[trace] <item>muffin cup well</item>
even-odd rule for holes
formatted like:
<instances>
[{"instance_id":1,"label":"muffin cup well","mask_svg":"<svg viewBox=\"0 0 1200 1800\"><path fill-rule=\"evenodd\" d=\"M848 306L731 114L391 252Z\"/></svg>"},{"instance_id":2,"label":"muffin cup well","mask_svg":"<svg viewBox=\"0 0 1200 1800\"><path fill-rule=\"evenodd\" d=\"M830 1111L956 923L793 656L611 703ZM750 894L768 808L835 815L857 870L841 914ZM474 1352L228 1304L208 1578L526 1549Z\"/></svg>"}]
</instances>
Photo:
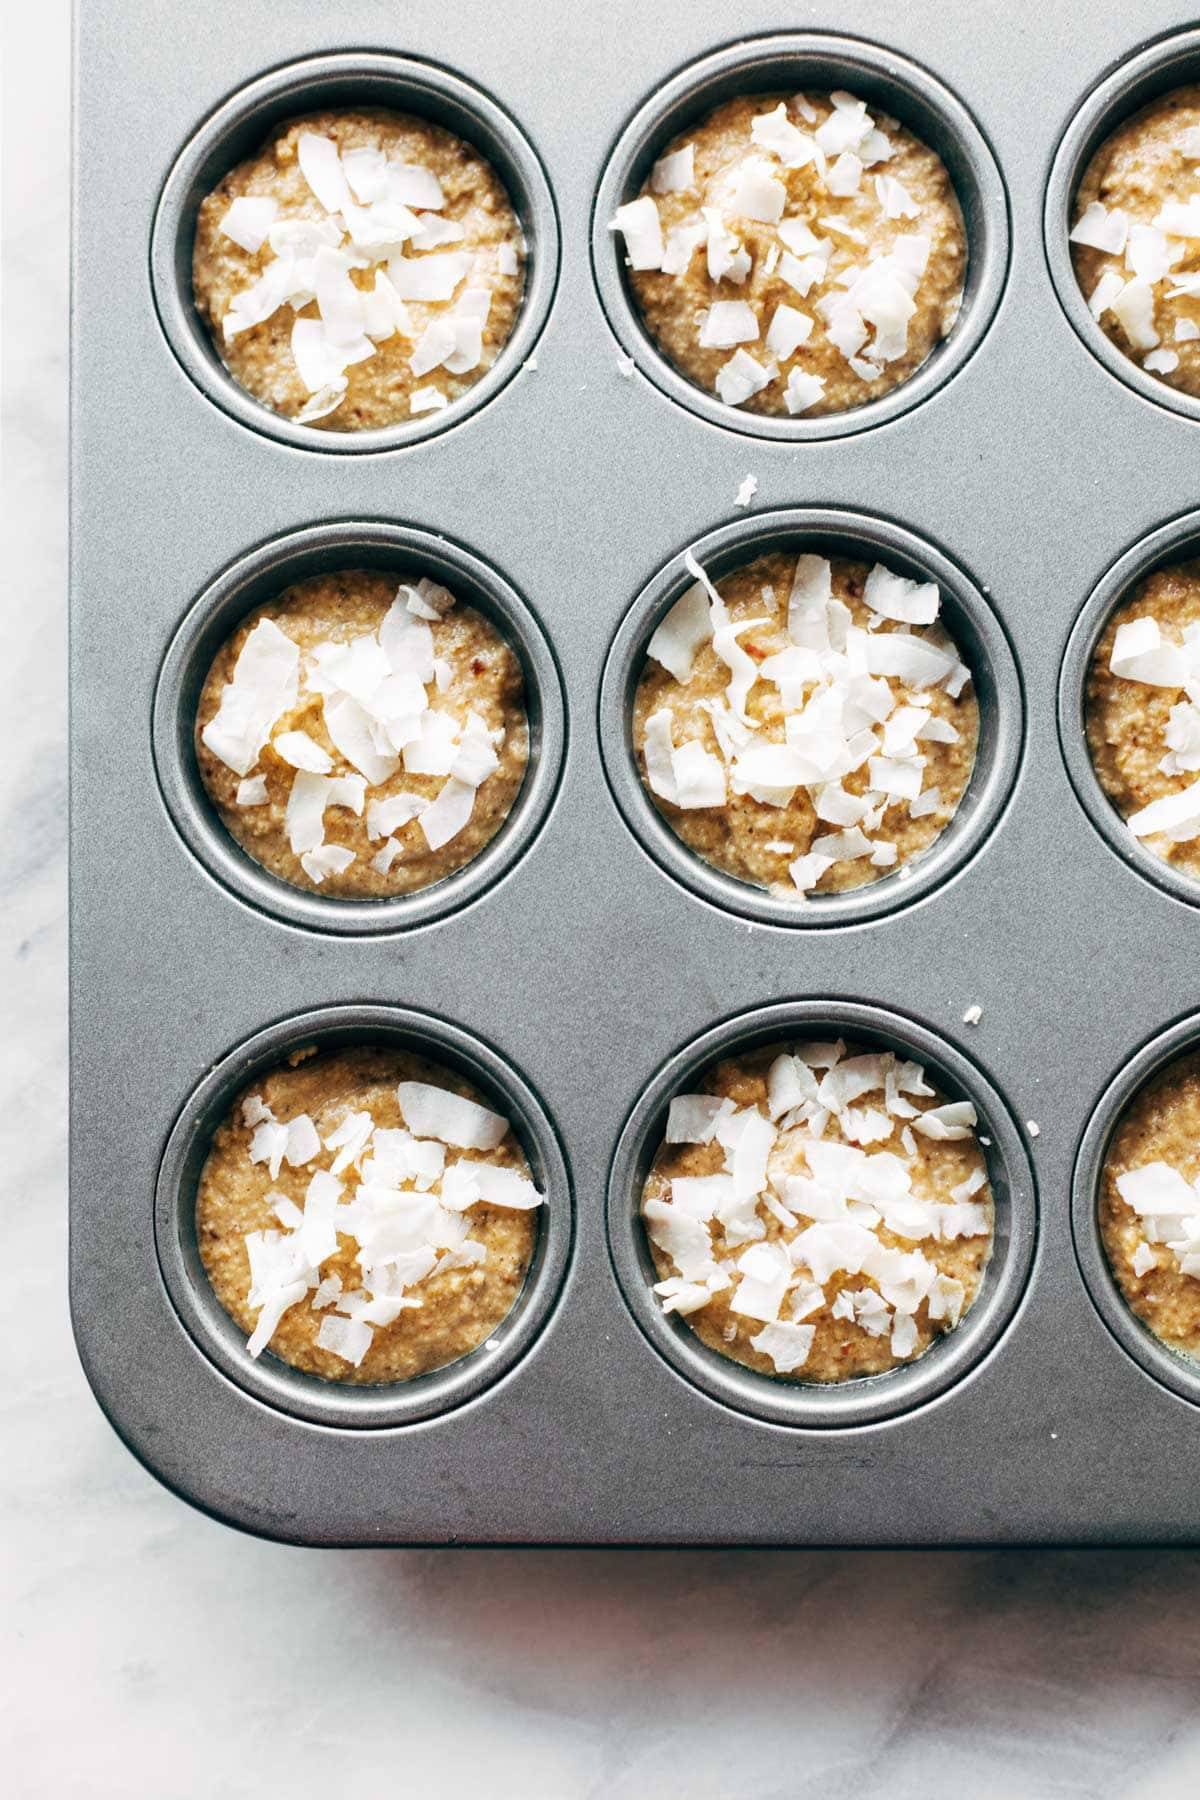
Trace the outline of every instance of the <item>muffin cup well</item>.
<instances>
[{"instance_id":1,"label":"muffin cup well","mask_svg":"<svg viewBox=\"0 0 1200 1800\"><path fill-rule=\"evenodd\" d=\"M427 531L375 521L345 521L302 529L257 547L220 574L192 605L170 643L156 685L152 722L155 765L163 801L185 844L214 878L242 900L289 924L344 935L377 934L427 924L478 897L512 867L539 831L553 802L564 752L566 724L561 680L550 646L531 610L502 576L466 549ZM304 577L358 567L430 575L489 618L522 663L529 734L529 760L522 788L507 819L479 855L439 883L393 899L347 900L294 888L256 863L226 831L203 785L195 752L195 722L200 693L214 656L246 613Z\"/></svg>"},{"instance_id":2,"label":"muffin cup well","mask_svg":"<svg viewBox=\"0 0 1200 1800\"><path fill-rule=\"evenodd\" d=\"M1022 1136L1003 1098L979 1068L949 1042L908 1019L878 1007L836 999L804 999L768 1005L724 1021L680 1049L654 1076L623 1127L610 1173L608 1196L609 1247L618 1283L628 1308L653 1349L683 1378L716 1401L769 1423L805 1428L854 1427L896 1417L944 1393L978 1367L1012 1323L1028 1280L1037 1234L1037 1204L1033 1172ZM778 1042L824 1035L844 1036L873 1049L898 1049L922 1062L948 1099L968 1098L976 1105L995 1205L994 1245L976 1299L958 1327L933 1344L920 1359L885 1373L838 1384L807 1385L765 1376L709 1349L678 1316L665 1314L652 1291L656 1274L640 1213L643 1185L662 1139L671 1098L688 1090L714 1061Z\"/></svg>"},{"instance_id":3,"label":"muffin cup well","mask_svg":"<svg viewBox=\"0 0 1200 1800\"><path fill-rule=\"evenodd\" d=\"M390 450L428 439L475 413L499 392L530 355L548 317L558 275L559 233L553 198L538 156L515 122L489 96L452 71L412 58L387 53L347 51L308 58L265 73L227 98L200 125L177 157L163 187L152 228L149 262L154 300L164 333L183 370L210 400L240 423L290 446L332 453ZM259 148L274 126L315 108L373 106L424 118L466 140L489 161L504 185L528 245L525 292L515 328L490 369L461 397L443 410L378 429L338 432L298 423L274 412L242 387L223 365L196 307L192 288L192 257L198 206L228 170Z\"/></svg>"},{"instance_id":4,"label":"muffin cup well","mask_svg":"<svg viewBox=\"0 0 1200 1800\"><path fill-rule=\"evenodd\" d=\"M1193 906L1200 905L1200 882L1171 866L1136 838L1100 784L1089 750L1086 733L1087 686L1095 648L1114 612L1127 600L1141 581L1164 566L1200 557L1200 514L1197 510L1165 524L1128 549L1103 576L1082 609L1072 629L1061 665L1058 696L1058 724L1061 749L1073 788L1090 821L1110 848L1139 874L1175 898Z\"/></svg>"},{"instance_id":5,"label":"muffin cup well","mask_svg":"<svg viewBox=\"0 0 1200 1800\"><path fill-rule=\"evenodd\" d=\"M1074 196L1090 162L1102 143L1131 115L1176 88L1200 81L1200 27L1159 40L1119 63L1089 93L1070 122L1055 153L1046 189L1043 226L1045 255L1059 303L1082 342L1108 372L1145 399L1184 417L1200 420L1200 397L1190 395L1151 375L1113 343L1093 317L1074 270L1069 241Z\"/></svg>"},{"instance_id":6,"label":"muffin cup well","mask_svg":"<svg viewBox=\"0 0 1200 1800\"><path fill-rule=\"evenodd\" d=\"M604 311L622 349L663 393L708 422L755 437L797 441L845 437L896 418L930 396L959 370L978 347L996 311L1006 278L1009 255L1008 202L1002 178L987 141L963 104L927 70L889 49L846 37L816 32L788 32L729 44L678 70L643 103L625 127L610 154L598 190L592 220L593 272ZM674 367L655 345L643 323L624 270L620 241L608 226L620 205L635 198L656 158L671 139L725 101L744 95L799 90L847 90L894 116L941 157L957 194L967 235L968 259L961 309L952 331L910 378L885 395L858 408L811 418L788 418L742 412L703 390Z\"/></svg>"},{"instance_id":7,"label":"muffin cup well","mask_svg":"<svg viewBox=\"0 0 1200 1800\"><path fill-rule=\"evenodd\" d=\"M980 736L974 769L958 809L944 831L920 857L858 889L794 900L777 896L707 864L682 841L659 812L643 782L633 745L632 724L634 701L652 631L693 580L680 552L659 571L630 607L610 647L602 679L599 709L601 747L610 789L628 826L651 858L680 883L721 909L764 923L804 928L863 923L915 902L951 878L975 854L1004 811L1019 767L1024 728L1024 702L1018 669L1003 626L977 586L947 556L898 524L848 510L798 508L755 514L717 528L688 547L714 582L771 549L810 550L826 556L883 561L906 578L936 582L943 598L942 619L970 669L980 711Z\"/></svg>"},{"instance_id":8,"label":"muffin cup well","mask_svg":"<svg viewBox=\"0 0 1200 1800\"><path fill-rule=\"evenodd\" d=\"M160 1271L181 1323L201 1351L240 1388L271 1407L312 1423L360 1429L406 1425L442 1414L481 1394L514 1367L536 1338L552 1312L569 1259L573 1229L572 1197L566 1163L553 1126L532 1088L501 1056L462 1028L402 1007L363 1004L328 1007L287 1018L265 1028L232 1050L207 1073L188 1098L169 1135L160 1166L155 1195L155 1234ZM245 1336L217 1301L201 1261L195 1229L196 1188L215 1133L240 1089L302 1047L343 1048L371 1042L420 1054L464 1076L478 1088L484 1100L506 1115L546 1199L540 1211L537 1241L522 1290L509 1314L484 1343L461 1359L406 1382L375 1386L332 1383L292 1368L265 1351L257 1362L246 1353Z\"/></svg>"},{"instance_id":9,"label":"muffin cup well","mask_svg":"<svg viewBox=\"0 0 1200 1800\"><path fill-rule=\"evenodd\" d=\"M1200 1047L1200 1015L1193 1014L1175 1023L1142 1046L1112 1079L1101 1096L1083 1134L1076 1159L1071 1195L1072 1225L1076 1256L1087 1291L1103 1322L1126 1353L1151 1377L1177 1396L1200 1406L1200 1362L1166 1345L1135 1314L1120 1291L1102 1244L1097 1215L1104 1167L1111 1141L1124 1113L1146 1083L1180 1057Z\"/></svg>"}]
</instances>

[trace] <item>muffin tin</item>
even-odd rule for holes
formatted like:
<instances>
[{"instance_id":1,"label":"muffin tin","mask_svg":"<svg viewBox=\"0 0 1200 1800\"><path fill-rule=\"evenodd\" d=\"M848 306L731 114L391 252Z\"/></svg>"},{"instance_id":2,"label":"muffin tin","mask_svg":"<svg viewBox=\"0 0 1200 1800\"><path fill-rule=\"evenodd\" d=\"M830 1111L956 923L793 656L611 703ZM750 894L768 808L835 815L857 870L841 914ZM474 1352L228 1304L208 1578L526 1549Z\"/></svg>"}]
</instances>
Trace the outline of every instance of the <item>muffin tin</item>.
<instances>
[{"instance_id":1,"label":"muffin tin","mask_svg":"<svg viewBox=\"0 0 1200 1800\"><path fill-rule=\"evenodd\" d=\"M1200 1039L1196 900L1127 846L1081 757L1080 680L1101 617L1134 578L1193 542L1195 423L1172 390L1119 370L1073 299L1064 244L1071 183L1115 94L1139 99L1200 75L1200 39L1177 6L1144 0L1135 43L1128 13L1049 0L1038 32L1014 33L1009 5L818 8L791 34L768 5L716 6L560 11L418 4L400 17L354 0L323 17L301 1L217 3L186 42L139 0L93 0L79 12L73 391L72 1308L80 1352L101 1405L132 1450L176 1491L223 1520L306 1543L982 1543L1191 1541L1200 1384L1116 1300L1095 1241L1095 1175L1131 1079ZM768 1381L713 1356L650 1301L636 1200L671 1094L718 1052L824 1029L912 1048L945 1091L977 1103L998 1205L997 1247L980 1299L961 1327L907 1369L838 1391ZM801 539L934 574L976 670L986 744L959 819L909 877L788 910L703 870L662 828L633 774L627 712L641 645L683 580L687 546L713 568ZM401 1388L349 1391L248 1359L197 1268L190 1200L212 1123L239 1083L292 1046L358 1037L421 1044L468 1075L508 1113L549 1199L531 1279L507 1324L474 1357ZM724 94L846 84L909 122L947 159L963 197L973 260L960 326L912 382L860 414L773 422L718 410L664 367L631 313L607 217L662 141ZM412 567L422 560L500 623L525 662L533 728L530 775L515 815L480 862L425 896L371 908L292 893L250 867L208 813L191 758L189 705L220 631L285 579L341 565ZM279 117L327 100L404 106L449 124L495 160L531 245L527 307L496 367L463 401L414 428L344 438L277 420L235 389L209 351L188 302L188 223L204 190ZM759 485L749 510L734 501L748 473Z\"/></svg>"}]
</instances>

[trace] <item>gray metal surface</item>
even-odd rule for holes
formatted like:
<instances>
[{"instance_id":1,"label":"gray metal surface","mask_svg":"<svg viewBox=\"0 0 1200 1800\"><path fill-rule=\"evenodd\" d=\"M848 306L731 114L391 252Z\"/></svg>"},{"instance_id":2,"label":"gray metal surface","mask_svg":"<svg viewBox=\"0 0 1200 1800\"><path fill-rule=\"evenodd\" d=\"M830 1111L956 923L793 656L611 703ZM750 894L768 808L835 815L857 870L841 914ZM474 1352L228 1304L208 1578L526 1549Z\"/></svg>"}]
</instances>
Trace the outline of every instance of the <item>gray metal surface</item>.
<instances>
[{"instance_id":1,"label":"gray metal surface","mask_svg":"<svg viewBox=\"0 0 1200 1800\"><path fill-rule=\"evenodd\" d=\"M629 332L594 216L610 156L646 101L730 39L727 5L496 8L480 4L216 0L195 34L150 0L80 0L74 313L72 1306L81 1354L100 1402L132 1450L175 1490L221 1518L276 1537L316 1543L976 1543L1194 1541L1200 1394L1118 1323L1095 1264L1092 1176L1113 1115L1100 1101L1141 1049L1196 1009L1196 907L1114 843L1078 765L1078 702L1066 645L1086 601L1125 554L1195 505L1196 426L1163 389L1117 372L1060 280L1064 195L1050 181L1058 145L1092 89L1151 38L1190 23L1179 4L1142 0L1136 11L1051 0L1030 20L1002 0L956 9L928 0L882 14L866 0L804 8L804 30L861 36L932 73L945 119L970 115L983 214L968 220L996 292L963 312L979 341L964 360L952 341L889 415L845 434L756 435L755 424L680 403L647 347L621 372ZM757 475L759 512L859 514L959 572L962 618L1016 665L994 681L1000 779L979 830L926 892L919 878L880 915L767 923L672 872L638 826L609 698L631 608L672 582L684 547L744 517L732 503L745 474ZM567 715L534 760L541 816L486 886L357 936L238 888L211 843L188 848L160 683L193 606L242 559L291 534L351 520L435 535L476 560L524 647L545 637ZM444 415L422 440L387 449L296 441L194 364L151 281L151 242L163 188L204 121L261 75L315 55L360 50L431 62L487 93L533 148L554 201L526 219L546 310L533 368L504 363L487 404ZM1003 1229L979 1316L859 1413L755 1416L735 1379L707 1381L661 1336L636 1287L631 1185L671 1083L714 1027L762 1030L764 1008L793 1006L868 1031L879 1008L993 1124ZM340 1031L351 1007L370 1030L434 1019L477 1078L509 1098L554 1194L541 1265L498 1369L448 1378L447 1409L400 1424L310 1416L285 1375L256 1387L188 1272L186 1180L230 1056L254 1058L260 1033L312 1012ZM744 37L779 31L775 8L745 0L736 21Z\"/></svg>"}]
</instances>

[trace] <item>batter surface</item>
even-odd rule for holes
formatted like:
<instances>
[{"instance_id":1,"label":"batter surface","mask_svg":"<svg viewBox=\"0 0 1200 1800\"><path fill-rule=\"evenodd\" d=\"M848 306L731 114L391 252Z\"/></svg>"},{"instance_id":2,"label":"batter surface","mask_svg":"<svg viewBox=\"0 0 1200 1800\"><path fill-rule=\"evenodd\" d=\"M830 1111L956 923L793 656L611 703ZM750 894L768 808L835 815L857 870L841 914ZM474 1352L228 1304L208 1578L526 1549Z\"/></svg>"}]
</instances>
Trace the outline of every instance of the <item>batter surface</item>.
<instances>
[{"instance_id":1,"label":"batter surface","mask_svg":"<svg viewBox=\"0 0 1200 1800\"><path fill-rule=\"evenodd\" d=\"M1136 1095L1116 1129L1104 1166L1098 1214L1102 1241L1112 1272L1128 1305L1156 1336L1174 1350L1200 1357L1200 1189L1195 1185L1200 1179L1200 1054L1190 1053L1167 1067Z\"/></svg>"},{"instance_id":2,"label":"batter surface","mask_svg":"<svg viewBox=\"0 0 1200 1800\"><path fill-rule=\"evenodd\" d=\"M1200 563L1190 562L1157 571L1141 582L1131 598L1113 614L1094 652L1087 685L1086 727L1089 750L1100 783L1136 838L1157 856L1187 876L1200 880Z\"/></svg>"},{"instance_id":3,"label":"batter surface","mask_svg":"<svg viewBox=\"0 0 1200 1800\"><path fill-rule=\"evenodd\" d=\"M493 168L466 142L426 120L377 109L318 112L281 125L257 153L227 173L199 207L193 255L194 300L223 362L241 386L276 413L335 432L375 429L442 408L468 391L494 362L516 323L523 292L524 239L509 199Z\"/></svg>"},{"instance_id":4,"label":"batter surface","mask_svg":"<svg viewBox=\"0 0 1200 1800\"><path fill-rule=\"evenodd\" d=\"M697 856L739 879L791 898L861 886L920 856L945 829L967 789L976 753L980 717L968 671L936 619L940 600L935 584L916 585L878 566L771 551L719 580L711 592L700 582L687 592L652 639L634 703L633 738L643 778L663 818ZM886 616L879 606L927 624Z\"/></svg>"},{"instance_id":5,"label":"batter surface","mask_svg":"<svg viewBox=\"0 0 1200 1800\"><path fill-rule=\"evenodd\" d=\"M953 1330L975 1299L992 1247L993 1204L971 1104L944 1102L916 1063L839 1042L773 1046L714 1064L693 1093L673 1101L666 1136L643 1188L642 1209L665 1310L678 1312L710 1350L766 1375L831 1384L880 1373L921 1356L938 1336Z\"/></svg>"},{"instance_id":6,"label":"batter surface","mask_svg":"<svg viewBox=\"0 0 1200 1800\"><path fill-rule=\"evenodd\" d=\"M505 1120L481 1106L472 1087L447 1069L406 1053L364 1045L335 1052L302 1051L245 1089L216 1133L199 1182L195 1222L201 1258L218 1302L249 1338L252 1356L264 1350L300 1370L334 1381L395 1384L454 1361L481 1345L506 1317L521 1290L535 1246L537 1195L528 1165ZM438 1116L452 1095L471 1103L469 1111ZM472 1185L500 1183L472 1201Z\"/></svg>"},{"instance_id":7,"label":"batter surface","mask_svg":"<svg viewBox=\"0 0 1200 1800\"><path fill-rule=\"evenodd\" d=\"M957 198L941 158L900 125L841 91L832 95L743 97L730 100L667 146L635 201L619 209L613 224L623 235L633 293L647 329L666 357L697 386L753 413L817 415L856 408L907 381L954 325L960 307L967 257L966 237Z\"/></svg>"},{"instance_id":8,"label":"batter surface","mask_svg":"<svg viewBox=\"0 0 1200 1800\"><path fill-rule=\"evenodd\" d=\"M1187 86L1162 97L1126 121L1096 151L1078 188L1073 209L1072 254L1078 282L1105 334L1126 355L1168 385L1190 394L1200 394L1200 86Z\"/></svg>"},{"instance_id":9,"label":"batter surface","mask_svg":"<svg viewBox=\"0 0 1200 1800\"><path fill-rule=\"evenodd\" d=\"M521 666L514 652L482 615L425 578L401 583L376 571L348 571L306 579L249 614L217 654L201 692L196 724L196 752L201 778L225 826L246 852L278 878L294 886L352 899L389 898L428 887L473 860L499 830L520 793L529 751Z\"/></svg>"}]
</instances>

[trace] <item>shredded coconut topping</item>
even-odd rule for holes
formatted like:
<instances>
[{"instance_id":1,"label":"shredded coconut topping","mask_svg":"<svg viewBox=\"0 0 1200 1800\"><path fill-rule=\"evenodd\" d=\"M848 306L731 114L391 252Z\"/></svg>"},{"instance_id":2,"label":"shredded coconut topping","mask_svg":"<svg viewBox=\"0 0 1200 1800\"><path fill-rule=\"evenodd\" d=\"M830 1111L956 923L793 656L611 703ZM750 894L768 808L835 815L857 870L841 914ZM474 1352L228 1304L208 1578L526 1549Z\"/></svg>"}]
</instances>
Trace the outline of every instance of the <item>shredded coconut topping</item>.
<instances>
[{"instance_id":1,"label":"shredded coconut topping","mask_svg":"<svg viewBox=\"0 0 1200 1800\"><path fill-rule=\"evenodd\" d=\"M249 1303L258 1315L247 1349L255 1359L267 1347L286 1312L308 1300L314 1311L325 1311L316 1343L355 1367L362 1363L378 1328L387 1327L405 1309L422 1305L421 1284L448 1267L467 1267L485 1261L488 1247L471 1235L475 1205L526 1210L542 1205L544 1197L519 1169L485 1160L508 1137L509 1121L468 1098L426 1082L400 1082L397 1092L406 1129L378 1127L370 1111L349 1112L322 1142L308 1114L280 1121L259 1094L245 1098L241 1121L252 1134L246 1151L252 1164L265 1164L273 1182L282 1166L313 1167L302 1208L285 1195L269 1195L281 1228L244 1234L250 1269ZM335 1270L322 1277L322 1266L337 1254L344 1239L355 1241L361 1285L349 1289Z\"/></svg>"},{"instance_id":2,"label":"shredded coconut topping","mask_svg":"<svg viewBox=\"0 0 1200 1800\"><path fill-rule=\"evenodd\" d=\"M498 768L505 735L471 710L462 716L447 709L441 696L455 673L447 660L435 657L432 628L457 602L447 588L424 577L401 585L377 631L347 641L319 640L302 661L299 648L274 622L261 618L248 635L214 717L200 733L205 746L243 779L237 791L238 806L264 805L268 798L265 774L254 773L265 750L294 770L284 820L290 847L315 885L351 866L355 853L326 841L326 814L340 808L365 817L369 838L387 838L415 820L428 847L434 851L458 836L472 817L478 790ZM294 707L301 693L319 696L324 727L336 757L305 730L273 731L278 721ZM446 778L433 800L404 790L371 797L401 771ZM399 843L385 866L383 873L403 848Z\"/></svg>"},{"instance_id":3,"label":"shredded coconut topping","mask_svg":"<svg viewBox=\"0 0 1200 1800\"><path fill-rule=\"evenodd\" d=\"M382 151L359 147L342 154L334 138L304 130L297 143L298 166L321 216L280 216L276 199L250 196L236 198L221 221L219 231L250 254L271 253L250 286L236 294L220 322L226 343L270 318L285 305L295 314L290 341L294 365L310 397L297 419L309 423L337 412L348 391L347 369L374 356L378 344L398 335L411 343L410 367L419 376L442 366L452 375L468 374L485 360L484 335L495 279L519 273L519 248L511 242L475 255L451 248L465 237L462 225L439 216L447 200L433 171L388 160ZM409 407L414 414L444 408L449 399L436 385L413 391ZM370 274L370 284L353 278Z\"/></svg>"},{"instance_id":4,"label":"shredded coconut topping","mask_svg":"<svg viewBox=\"0 0 1200 1800\"><path fill-rule=\"evenodd\" d=\"M939 1263L939 1246L991 1236L993 1207L972 1104L940 1101L920 1065L885 1051L848 1055L843 1044L801 1044L776 1055L767 1072L767 1102L738 1106L733 1100L704 1093L680 1094L671 1102L664 1141L720 1148L724 1170L696 1176L650 1176L642 1209L649 1238L674 1265L675 1273L655 1287L666 1312L699 1313L718 1293L727 1296L729 1311L764 1327L748 1341L783 1375L807 1362L817 1327L800 1323L823 1311L872 1337L889 1336L892 1358L905 1361L922 1346L922 1322L953 1329L966 1303L966 1285ZM961 1140L975 1155L968 1173L955 1185L920 1148L908 1123L927 1141Z\"/></svg>"},{"instance_id":5,"label":"shredded coconut topping","mask_svg":"<svg viewBox=\"0 0 1200 1800\"><path fill-rule=\"evenodd\" d=\"M648 642L647 654L686 688L697 653L708 641L731 672L723 703L702 702L687 709L686 739L679 741L674 708L663 705L644 722L643 757L648 785L659 798L683 810L723 806L731 793L777 809L788 806L799 788L808 790L817 820L829 825L790 866L794 891L807 894L836 863L870 857L875 867L888 868L899 859L887 819L897 808L918 819L941 807L940 790L925 785L928 741L957 741L957 728L916 702L937 686L956 697L971 677L938 622L940 599L936 584L913 582L877 564L869 573L862 598L878 630L855 627L849 609L833 596L831 562L808 552L797 557L787 607L789 647L757 661L743 645L767 617L731 620L720 594L689 552L685 560L696 580L673 606ZM842 785L846 776L866 767L866 791L852 794ZM751 699L761 691L765 704L752 708Z\"/></svg>"},{"instance_id":6,"label":"shredded coconut topping","mask_svg":"<svg viewBox=\"0 0 1200 1800\"><path fill-rule=\"evenodd\" d=\"M934 240L921 228L922 206L884 166L895 150L861 100L840 91L829 96L833 111L813 131L807 128L819 115L802 95L753 117L745 153L703 178L697 176L694 144L685 144L653 164L647 192L618 208L609 228L623 238L629 268L682 276L697 249L705 245L709 279L726 290L746 287L755 261L743 242L745 221L773 227L774 238L758 256L757 274L776 275L803 298L818 288L819 336L832 342L860 382L870 384L907 352L909 326ZM740 351L716 374L715 389L727 406L740 406L774 383L781 383L786 410L798 415L821 400L824 383L804 362L804 347L818 321L789 307L778 307L771 322L760 316L762 303L748 297L716 299L701 319L698 344L707 349L756 342L767 326L768 361ZM864 256L869 237L844 216L825 211L831 198L853 202L859 218L875 214L886 247ZM808 216L789 211L786 172L801 168L812 185ZM695 209L664 229L657 198L695 193Z\"/></svg>"}]
</instances>

